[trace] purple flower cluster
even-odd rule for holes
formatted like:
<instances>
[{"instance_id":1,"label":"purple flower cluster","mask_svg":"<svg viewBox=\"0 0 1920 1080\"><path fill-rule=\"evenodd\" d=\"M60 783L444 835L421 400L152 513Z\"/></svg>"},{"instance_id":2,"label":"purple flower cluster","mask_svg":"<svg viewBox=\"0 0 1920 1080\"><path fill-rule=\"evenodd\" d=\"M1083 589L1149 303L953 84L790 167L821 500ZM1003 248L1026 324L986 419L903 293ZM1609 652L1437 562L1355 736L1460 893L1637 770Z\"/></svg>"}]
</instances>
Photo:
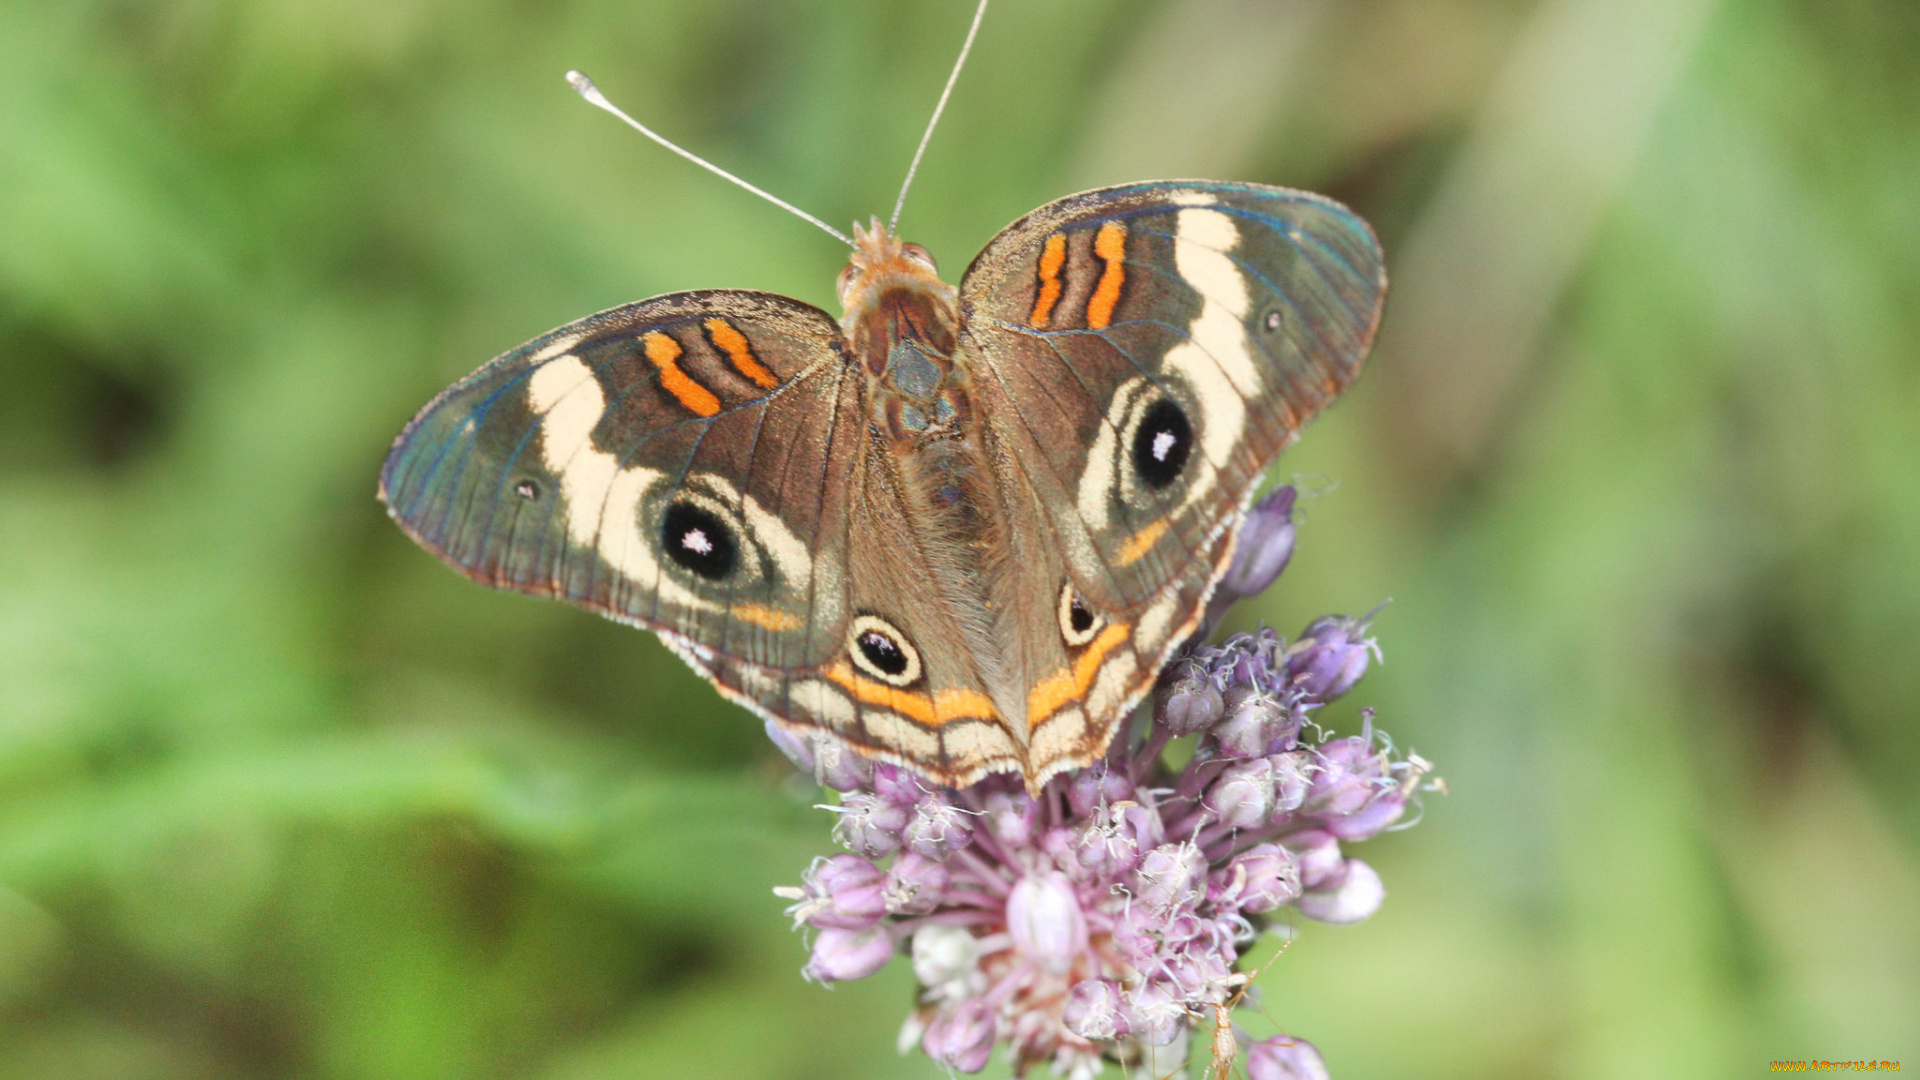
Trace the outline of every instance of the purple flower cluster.
<instances>
[{"instance_id":1,"label":"purple flower cluster","mask_svg":"<svg viewBox=\"0 0 1920 1080\"><path fill-rule=\"evenodd\" d=\"M1400 822L1430 766L1416 756L1396 757L1366 716L1361 735L1332 739L1312 723L1312 711L1350 690L1378 652L1364 621L1332 616L1314 622L1290 644L1268 629L1193 649L1162 674L1147 732L1119 736L1105 762L1051 780L1034 798L1014 776L995 776L960 791L933 787L906 770L774 736L793 757L841 792L834 837L848 852L815 861L798 887L779 890L796 922L815 931L806 977L827 982L871 976L904 949L923 990L901 1038L951 1069L976 1073L998 1043L1008 1044L1018 1073L1045 1061L1059 1075L1090 1080L1108 1059L1146 1063L1160 1076L1184 1063L1189 1034L1246 981L1235 967L1265 926L1289 909L1319 921L1348 924L1373 914L1385 895L1378 873L1341 849ZM1252 511L1227 588L1242 596L1266 587L1292 547L1291 489L1282 489ZM1281 1036L1252 1046L1248 1074L1266 1078L1326 1076L1317 1051L1304 1041ZM1192 758L1175 771L1162 758L1171 740L1196 735Z\"/></svg>"}]
</instances>

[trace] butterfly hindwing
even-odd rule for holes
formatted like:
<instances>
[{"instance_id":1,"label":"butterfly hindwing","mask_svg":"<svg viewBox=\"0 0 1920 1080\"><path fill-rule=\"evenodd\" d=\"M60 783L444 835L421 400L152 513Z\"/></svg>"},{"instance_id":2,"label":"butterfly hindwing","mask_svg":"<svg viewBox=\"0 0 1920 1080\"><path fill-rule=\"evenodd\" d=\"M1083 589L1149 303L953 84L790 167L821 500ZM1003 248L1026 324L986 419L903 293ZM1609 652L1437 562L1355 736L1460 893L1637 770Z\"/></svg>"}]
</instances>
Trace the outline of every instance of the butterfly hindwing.
<instances>
[{"instance_id":1,"label":"butterfly hindwing","mask_svg":"<svg viewBox=\"0 0 1920 1080\"><path fill-rule=\"evenodd\" d=\"M671 295L617 308L568 325L500 357L431 402L398 437L383 472L382 495L395 519L419 542L466 575L491 586L558 598L668 635L669 642L782 668L817 664L839 647L845 628L844 582L850 472L863 438L858 379L850 376L838 327L828 315L800 302L765 294L725 291Z\"/></svg>"}]
</instances>

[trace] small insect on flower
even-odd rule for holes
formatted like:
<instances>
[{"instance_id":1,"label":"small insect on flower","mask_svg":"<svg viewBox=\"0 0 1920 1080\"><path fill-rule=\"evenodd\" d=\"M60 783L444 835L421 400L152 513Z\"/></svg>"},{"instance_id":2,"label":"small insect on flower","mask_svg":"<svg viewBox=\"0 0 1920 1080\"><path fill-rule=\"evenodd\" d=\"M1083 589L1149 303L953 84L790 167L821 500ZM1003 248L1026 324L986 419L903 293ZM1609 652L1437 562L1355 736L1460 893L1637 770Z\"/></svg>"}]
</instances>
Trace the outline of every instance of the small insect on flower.
<instances>
[{"instance_id":1,"label":"small insect on flower","mask_svg":"<svg viewBox=\"0 0 1920 1080\"><path fill-rule=\"evenodd\" d=\"M1227 1080L1238 1054L1239 1046L1231 1015L1233 1008L1246 993L1253 979L1243 973L1237 973L1235 977L1241 980L1239 990L1232 1002L1215 1003L1212 1007L1214 1028L1212 1035L1209 1067L1207 1073L1207 1080Z\"/></svg>"},{"instance_id":2,"label":"small insect on flower","mask_svg":"<svg viewBox=\"0 0 1920 1080\"><path fill-rule=\"evenodd\" d=\"M1208 1064L1204 1080L1228 1080L1239 1055L1241 1036L1232 1019L1232 1011L1253 996L1255 982L1285 953L1293 938L1287 934L1266 962L1253 971L1236 972L1223 982L1223 988L1235 990L1232 997L1211 1007L1213 1025L1210 1043Z\"/></svg>"}]
</instances>

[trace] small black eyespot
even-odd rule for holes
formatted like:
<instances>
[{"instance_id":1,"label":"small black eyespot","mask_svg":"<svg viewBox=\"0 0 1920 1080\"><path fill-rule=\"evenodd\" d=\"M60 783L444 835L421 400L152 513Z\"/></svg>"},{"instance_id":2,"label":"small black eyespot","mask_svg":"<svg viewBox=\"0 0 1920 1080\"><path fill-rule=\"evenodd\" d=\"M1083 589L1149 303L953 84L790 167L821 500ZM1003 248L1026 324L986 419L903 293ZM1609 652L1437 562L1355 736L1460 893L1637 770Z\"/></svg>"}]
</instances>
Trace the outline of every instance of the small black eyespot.
<instances>
[{"instance_id":1,"label":"small black eyespot","mask_svg":"<svg viewBox=\"0 0 1920 1080\"><path fill-rule=\"evenodd\" d=\"M898 628L883 618L870 614L862 614L853 619L847 630L848 651L855 666L866 676L899 688L911 686L921 679L923 672L918 652Z\"/></svg>"},{"instance_id":2,"label":"small black eyespot","mask_svg":"<svg viewBox=\"0 0 1920 1080\"><path fill-rule=\"evenodd\" d=\"M1282 318L1281 313L1277 310L1272 310L1265 316L1264 325L1269 332L1276 331L1282 326Z\"/></svg>"},{"instance_id":3,"label":"small black eyespot","mask_svg":"<svg viewBox=\"0 0 1920 1080\"><path fill-rule=\"evenodd\" d=\"M523 479L516 484L514 489L516 494L522 498L530 500L538 500L540 492L539 487L533 480Z\"/></svg>"},{"instance_id":4,"label":"small black eyespot","mask_svg":"<svg viewBox=\"0 0 1920 1080\"><path fill-rule=\"evenodd\" d=\"M1179 476L1190 454L1193 433L1189 422L1181 408L1173 400L1162 399L1148 408L1140 422L1133 439L1132 454L1135 470L1148 486L1158 489L1166 486Z\"/></svg>"},{"instance_id":5,"label":"small black eyespot","mask_svg":"<svg viewBox=\"0 0 1920 1080\"><path fill-rule=\"evenodd\" d=\"M1069 626L1076 635L1086 634L1094 625L1095 618L1093 614L1076 596L1070 602L1070 607L1068 619Z\"/></svg>"},{"instance_id":6,"label":"small black eyespot","mask_svg":"<svg viewBox=\"0 0 1920 1080\"><path fill-rule=\"evenodd\" d=\"M669 557L679 565L702 577L715 580L725 577L736 567L738 545L733 527L711 511L694 504L682 502L670 505L664 516L662 542Z\"/></svg>"},{"instance_id":7,"label":"small black eyespot","mask_svg":"<svg viewBox=\"0 0 1920 1080\"><path fill-rule=\"evenodd\" d=\"M855 641L866 659L873 667L890 676L900 676L909 668L908 658L893 639L879 631L870 629L860 634Z\"/></svg>"},{"instance_id":8,"label":"small black eyespot","mask_svg":"<svg viewBox=\"0 0 1920 1080\"><path fill-rule=\"evenodd\" d=\"M1081 648L1092 642L1105 626L1105 621L1082 601L1072 582L1068 581L1063 585L1058 608L1059 627L1064 642L1071 648Z\"/></svg>"}]
</instances>

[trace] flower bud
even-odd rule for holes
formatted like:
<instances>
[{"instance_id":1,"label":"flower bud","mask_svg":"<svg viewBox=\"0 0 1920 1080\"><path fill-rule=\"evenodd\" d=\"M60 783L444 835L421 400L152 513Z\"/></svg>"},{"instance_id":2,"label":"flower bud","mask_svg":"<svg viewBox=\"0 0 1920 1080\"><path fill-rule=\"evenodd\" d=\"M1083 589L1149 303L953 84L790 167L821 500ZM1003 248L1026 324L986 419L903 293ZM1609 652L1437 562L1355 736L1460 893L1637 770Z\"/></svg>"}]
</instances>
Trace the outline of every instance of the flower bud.
<instances>
[{"instance_id":1,"label":"flower bud","mask_svg":"<svg viewBox=\"0 0 1920 1080\"><path fill-rule=\"evenodd\" d=\"M1033 847L1045 856L1047 860L1060 867L1072 866L1078 860L1074 858L1083 830L1076 830L1064 824L1041 830ZM1009 867L1021 874L1026 873L1027 866Z\"/></svg>"},{"instance_id":2,"label":"flower bud","mask_svg":"<svg viewBox=\"0 0 1920 1080\"><path fill-rule=\"evenodd\" d=\"M814 771L819 783L840 792L850 792L869 786L873 774L871 761L834 740L822 738L814 741L811 751L816 763Z\"/></svg>"},{"instance_id":3,"label":"flower bud","mask_svg":"<svg viewBox=\"0 0 1920 1080\"><path fill-rule=\"evenodd\" d=\"M887 874L865 858L849 853L816 860L803 877L804 899L794 909L795 916L818 928L863 929L876 925L887 913L883 896Z\"/></svg>"},{"instance_id":4,"label":"flower bud","mask_svg":"<svg viewBox=\"0 0 1920 1080\"><path fill-rule=\"evenodd\" d=\"M1239 689L1267 689L1272 674L1259 638L1253 634L1235 634L1223 648L1223 653L1212 665L1224 693ZM1226 703L1231 708L1232 700Z\"/></svg>"},{"instance_id":5,"label":"flower bud","mask_svg":"<svg viewBox=\"0 0 1920 1080\"><path fill-rule=\"evenodd\" d=\"M1192 660L1182 660L1169 667L1156 686L1154 715L1156 721L1174 735L1190 734L1205 730L1220 718L1222 707L1221 692L1204 666Z\"/></svg>"},{"instance_id":6,"label":"flower bud","mask_svg":"<svg viewBox=\"0 0 1920 1080\"><path fill-rule=\"evenodd\" d=\"M916 915L930 913L940 904L951 882L951 872L941 863L910 851L899 855L887 872L883 898L887 912L896 915Z\"/></svg>"},{"instance_id":7,"label":"flower bud","mask_svg":"<svg viewBox=\"0 0 1920 1080\"><path fill-rule=\"evenodd\" d=\"M1366 671L1370 653L1377 655L1377 645L1372 638L1364 638L1365 624L1357 620L1340 616L1328 616L1312 622L1286 653L1286 666L1289 686L1302 692L1309 700L1319 703L1329 702L1347 693Z\"/></svg>"},{"instance_id":8,"label":"flower bud","mask_svg":"<svg viewBox=\"0 0 1920 1080\"><path fill-rule=\"evenodd\" d=\"M1272 910L1295 900L1301 895L1300 869L1297 861L1291 853L1276 844L1262 843L1237 856L1224 868L1214 871L1209 880L1209 897L1219 906L1236 908L1250 915Z\"/></svg>"},{"instance_id":9,"label":"flower bud","mask_svg":"<svg viewBox=\"0 0 1920 1080\"><path fill-rule=\"evenodd\" d=\"M821 930L815 939L809 961L802 974L810 980L821 982L842 981L867 977L881 970L894 953L894 944L883 926L859 930L831 928Z\"/></svg>"},{"instance_id":10,"label":"flower bud","mask_svg":"<svg viewBox=\"0 0 1920 1080\"><path fill-rule=\"evenodd\" d=\"M903 807L910 807L920 800L925 793L922 781L914 773L889 763L880 763L873 766L872 792L886 802Z\"/></svg>"},{"instance_id":11,"label":"flower bud","mask_svg":"<svg viewBox=\"0 0 1920 1080\"><path fill-rule=\"evenodd\" d=\"M1321 815L1322 825L1326 830L1342 840L1358 841L1373 837L1397 821L1405 811L1409 796L1402 788L1389 788L1378 791L1366 806L1348 815Z\"/></svg>"},{"instance_id":12,"label":"flower bud","mask_svg":"<svg viewBox=\"0 0 1920 1080\"><path fill-rule=\"evenodd\" d=\"M1110 941L1116 953L1124 963L1137 971L1153 969L1159 962L1158 949L1160 940L1155 932L1155 918L1142 907L1127 907L1113 920Z\"/></svg>"},{"instance_id":13,"label":"flower bud","mask_svg":"<svg viewBox=\"0 0 1920 1080\"><path fill-rule=\"evenodd\" d=\"M1183 1029L1186 1016L1185 1005L1160 981L1148 981L1127 991L1124 996L1123 1013L1131 1033L1143 1043L1150 1046L1163 1046L1171 1043Z\"/></svg>"},{"instance_id":14,"label":"flower bud","mask_svg":"<svg viewBox=\"0 0 1920 1080\"><path fill-rule=\"evenodd\" d=\"M1290 561L1295 542L1295 528L1290 515L1296 499L1295 489L1289 485L1275 489L1252 506L1245 516L1231 564L1219 587L1220 591L1238 598L1253 597L1268 588Z\"/></svg>"},{"instance_id":15,"label":"flower bud","mask_svg":"<svg viewBox=\"0 0 1920 1080\"><path fill-rule=\"evenodd\" d=\"M1272 764L1275 789L1274 815L1289 814L1304 805L1311 788L1313 768L1308 751L1293 750L1287 752L1270 755L1268 759Z\"/></svg>"},{"instance_id":16,"label":"flower bud","mask_svg":"<svg viewBox=\"0 0 1920 1080\"><path fill-rule=\"evenodd\" d=\"M1074 960L1088 948L1088 928L1073 886L1064 875L1057 873L1035 873L1022 877L1011 890L1006 907L1007 926L1016 948L1025 956L1041 964L1044 969L1057 975L1067 973Z\"/></svg>"},{"instance_id":17,"label":"flower bud","mask_svg":"<svg viewBox=\"0 0 1920 1080\"><path fill-rule=\"evenodd\" d=\"M808 740L796 737L769 718L764 723L766 734L780 752L790 760L798 769L811 775L815 773L816 759Z\"/></svg>"},{"instance_id":18,"label":"flower bud","mask_svg":"<svg viewBox=\"0 0 1920 1080\"><path fill-rule=\"evenodd\" d=\"M1092 817L1097 807L1132 800L1134 796L1134 787L1125 775L1109 769L1104 762L1099 762L1074 774L1068 782L1067 791L1068 804L1076 817Z\"/></svg>"},{"instance_id":19,"label":"flower bud","mask_svg":"<svg viewBox=\"0 0 1920 1080\"><path fill-rule=\"evenodd\" d=\"M1205 860L1192 844L1165 844L1148 852L1135 871L1136 885L1135 897L1150 910L1162 910L1185 902L1193 898L1206 870Z\"/></svg>"},{"instance_id":20,"label":"flower bud","mask_svg":"<svg viewBox=\"0 0 1920 1080\"><path fill-rule=\"evenodd\" d=\"M1272 762L1263 756L1229 765L1212 784L1204 803L1221 824L1243 829L1252 828L1264 822L1274 807L1275 787Z\"/></svg>"},{"instance_id":21,"label":"flower bud","mask_svg":"<svg viewBox=\"0 0 1920 1080\"><path fill-rule=\"evenodd\" d=\"M1075 848L1076 861L1087 870L1103 876L1115 876L1135 867L1144 853L1164 840L1163 821L1153 809L1137 805L1115 810L1109 809L1095 815L1078 838Z\"/></svg>"},{"instance_id":22,"label":"flower bud","mask_svg":"<svg viewBox=\"0 0 1920 1080\"><path fill-rule=\"evenodd\" d=\"M1299 736L1307 718L1307 712L1314 705L1296 692L1287 695L1283 700L1285 712L1276 722L1269 726L1266 753L1270 755L1292 752L1300 747Z\"/></svg>"},{"instance_id":23,"label":"flower bud","mask_svg":"<svg viewBox=\"0 0 1920 1080\"><path fill-rule=\"evenodd\" d=\"M1391 781L1386 757L1374 749L1370 739L1359 735L1330 741L1319 748L1315 760L1315 770L1306 803L1312 813L1328 818L1353 814L1365 808Z\"/></svg>"},{"instance_id":24,"label":"flower bud","mask_svg":"<svg viewBox=\"0 0 1920 1080\"><path fill-rule=\"evenodd\" d=\"M1124 1014L1121 993L1116 983L1105 978L1084 979L1072 987L1063 1010L1062 1018L1067 1028L1080 1037L1096 1042L1105 1042L1127 1034L1130 1029Z\"/></svg>"},{"instance_id":25,"label":"flower bud","mask_svg":"<svg viewBox=\"0 0 1920 1080\"><path fill-rule=\"evenodd\" d=\"M1224 718L1211 729L1211 735L1218 745L1222 756L1246 758L1265 754L1269 743L1288 721L1289 710L1273 695L1253 686L1233 686L1226 692Z\"/></svg>"},{"instance_id":26,"label":"flower bud","mask_svg":"<svg viewBox=\"0 0 1920 1080\"><path fill-rule=\"evenodd\" d=\"M1298 865L1302 888L1309 891L1336 888L1346 872L1346 862L1341 853L1337 839L1324 831L1308 830L1286 837L1284 844L1293 855Z\"/></svg>"},{"instance_id":27,"label":"flower bud","mask_svg":"<svg viewBox=\"0 0 1920 1080\"><path fill-rule=\"evenodd\" d=\"M992 1009L983 998L967 998L950 1010L943 1012L930 1023L922 1040L922 1048L935 1062L965 1073L974 1073L983 1069L989 1060L996 1033Z\"/></svg>"},{"instance_id":28,"label":"flower bud","mask_svg":"<svg viewBox=\"0 0 1920 1080\"><path fill-rule=\"evenodd\" d=\"M849 850L872 859L882 858L901 847L901 831L908 824L908 812L903 808L863 791L849 792L838 807L829 807L839 813L833 832L834 839Z\"/></svg>"},{"instance_id":29,"label":"flower bud","mask_svg":"<svg viewBox=\"0 0 1920 1080\"><path fill-rule=\"evenodd\" d=\"M1295 904L1302 915L1335 925L1363 921L1379 909L1384 899L1384 886L1377 872L1360 860L1350 859L1346 861L1344 879L1332 890L1307 892Z\"/></svg>"},{"instance_id":30,"label":"flower bud","mask_svg":"<svg viewBox=\"0 0 1920 1080\"><path fill-rule=\"evenodd\" d=\"M1163 945L1179 946L1191 943L1211 932L1209 924L1195 915L1190 909L1177 908L1170 912L1159 915L1153 922L1153 931ZM1195 901L1199 900L1196 892Z\"/></svg>"},{"instance_id":31,"label":"flower bud","mask_svg":"<svg viewBox=\"0 0 1920 1080\"><path fill-rule=\"evenodd\" d=\"M988 793L984 798L985 821L992 836L1008 849L1024 848L1031 841L1038 814L1039 805L1023 790L995 790Z\"/></svg>"},{"instance_id":32,"label":"flower bud","mask_svg":"<svg viewBox=\"0 0 1920 1080\"><path fill-rule=\"evenodd\" d=\"M1322 1057L1312 1043L1284 1035L1278 1035L1255 1043L1249 1048L1246 1064L1247 1080L1330 1080L1330 1075Z\"/></svg>"},{"instance_id":33,"label":"flower bud","mask_svg":"<svg viewBox=\"0 0 1920 1080\"><path fill-rule=\"evenodd\" d=\"M912 965L916 977L922 986L932 989L966 978L977 970L980 957L978 940L968 929L928 921L913 933L911 947Z\"/></svg>"},{"instance_id":34,"label":"flower bud","mask_svg":"<svg viewBox=\"0 0 1920 1080\"><path fill-rule=\"evenodd\" d=\"M1173 955L1165 964L1164 970L1171 985L1180 997L1190 1002L1205 995L1210 987L1216 987L1232 973L1215 948L1191 948Z\"/></svg>"},{"instance_id":35,"label":"flower bud","mask_svg":"<svg viewBox=\"0 0 1920 1080\"><path fill-rule=\"evenodd\" d=\"M968 814L939 796L927 796L914 806L913 816L902 833L902 840L906 847L928 858L943 862L956 851L967 846L972 840L972 825Z\"/></svg>"}]
</instances>

